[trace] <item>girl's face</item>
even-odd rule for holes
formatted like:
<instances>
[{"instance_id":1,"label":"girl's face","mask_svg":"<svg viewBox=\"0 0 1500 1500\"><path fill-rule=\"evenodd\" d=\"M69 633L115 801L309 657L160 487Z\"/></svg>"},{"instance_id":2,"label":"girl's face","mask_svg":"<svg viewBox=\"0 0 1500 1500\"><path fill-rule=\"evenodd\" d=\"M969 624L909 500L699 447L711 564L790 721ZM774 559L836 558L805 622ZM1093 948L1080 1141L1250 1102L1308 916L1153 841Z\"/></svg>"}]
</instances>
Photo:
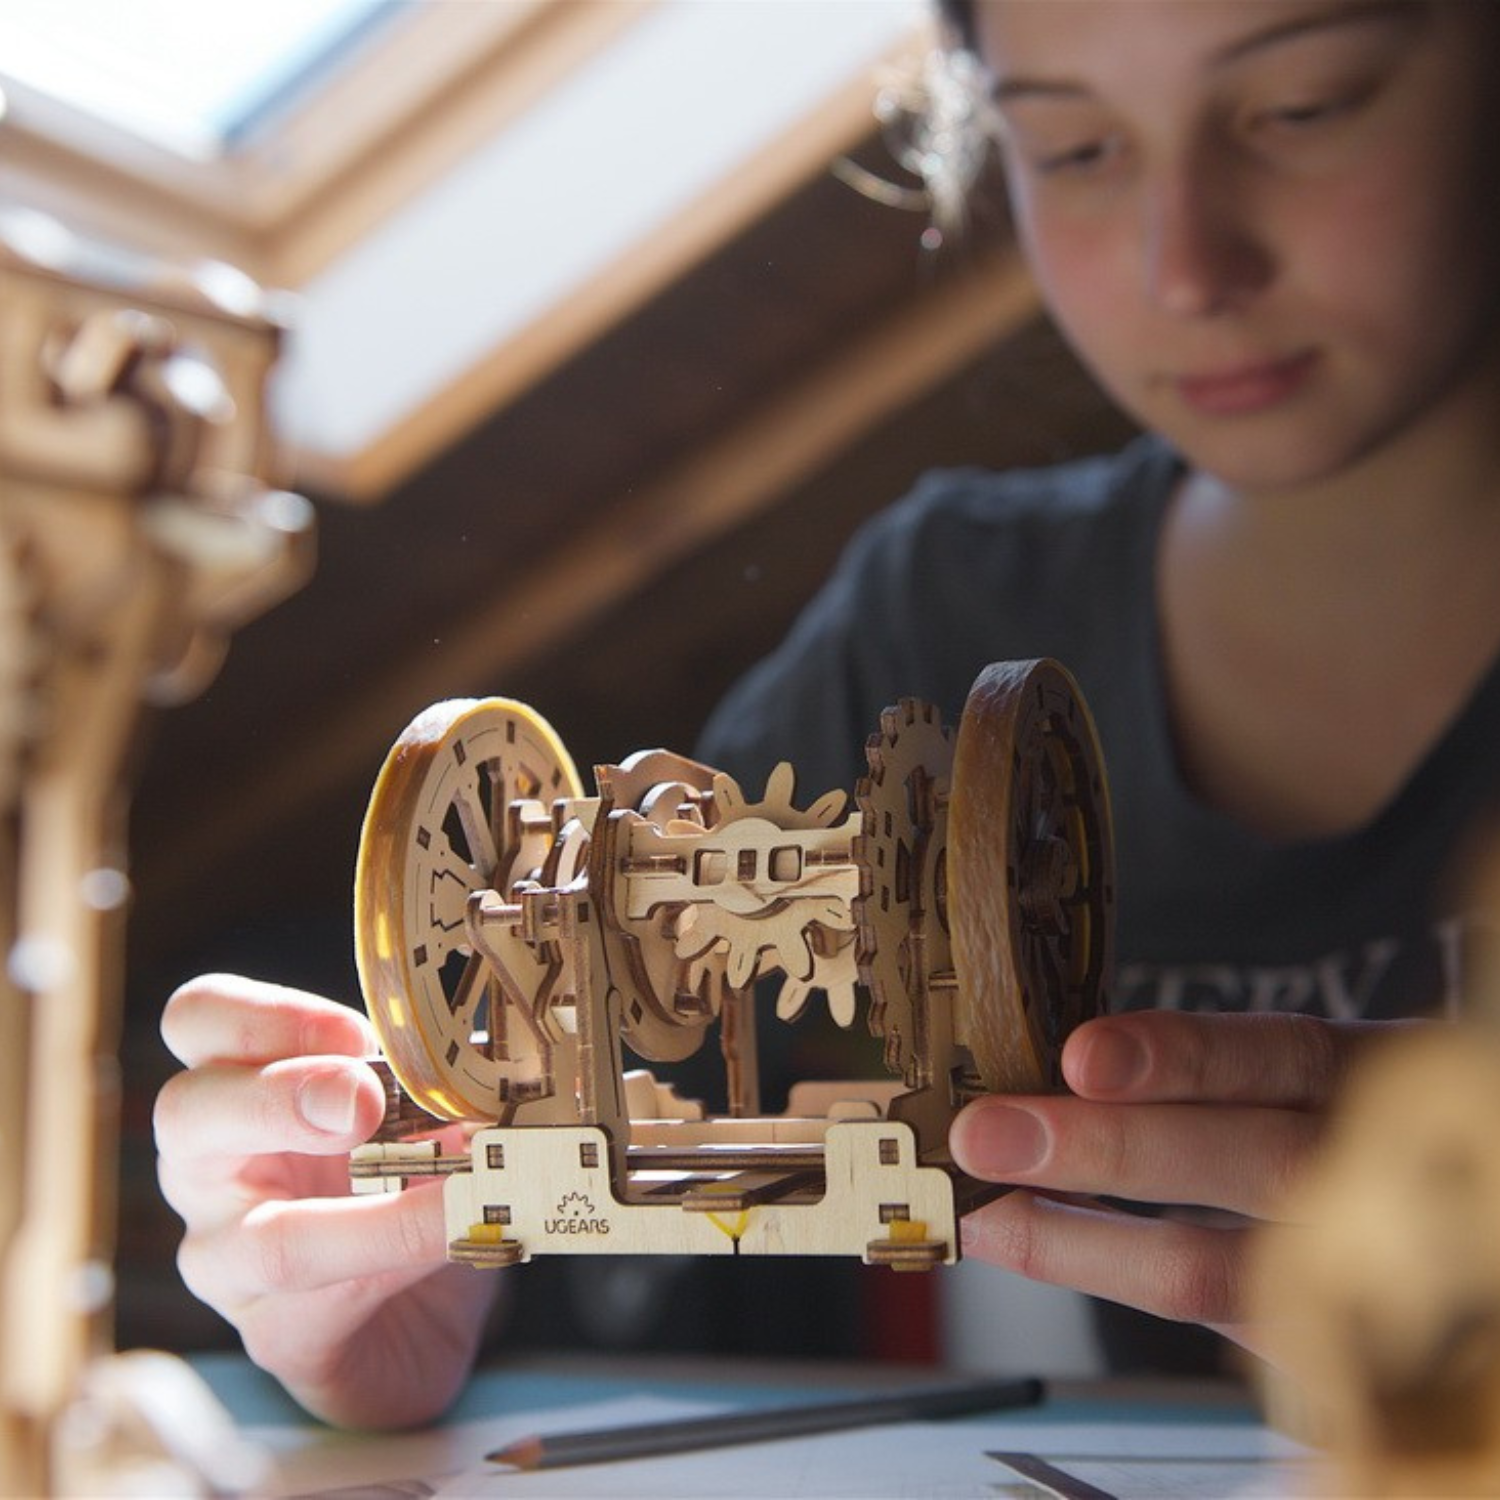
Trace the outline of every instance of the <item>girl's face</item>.
<instances>
[{"instance_id":1,"label":"girl's face","mask_svg":"<svg viewBox=\"0 0 1500 1500\"><path fill-rule=\"evenodd\" d=\"M1003 119L1016 218L1036 275L1059 323L1103 384L1137 420L1167 436L1193 462L1235 486L1272 489L1329 478L1495 377L1500 229L1500 5L1458 0L978 0L978 34Z\"/></svg>"}]
</instances>

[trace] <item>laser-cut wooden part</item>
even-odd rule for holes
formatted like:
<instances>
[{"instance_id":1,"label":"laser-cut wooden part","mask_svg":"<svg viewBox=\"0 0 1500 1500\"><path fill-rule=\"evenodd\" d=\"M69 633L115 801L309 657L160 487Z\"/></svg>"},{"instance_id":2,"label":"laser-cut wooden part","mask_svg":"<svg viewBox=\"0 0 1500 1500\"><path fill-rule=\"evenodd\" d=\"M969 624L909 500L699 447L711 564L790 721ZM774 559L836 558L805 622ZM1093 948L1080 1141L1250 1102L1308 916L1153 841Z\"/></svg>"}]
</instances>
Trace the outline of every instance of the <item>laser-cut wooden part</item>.
<instances>
[{"instance_id":1,"label":"laser-cut wooden part","mask_svg":"<svg viewBox=\"0 0 1500 1500\"><path fill-rule=\"evenodd\" d=\"M927 1021L936 994L945 994L949 1008L956 983L949 940L946 901L947 824L953 753L952 731L942 724L931 705L908 699L882 713L880 729L866 744L869 774L858 783L855 796L863 817L858 849L863 883L854 904L859 931L859 972L871 995L869 1029L885 1040L884 1065L914 1088L931 1084L933 1070Z\"/></svg>"},{"instance_id":2,"label":"laser-cut wooden part","mask_svg":"<svg viewBox=\"0 0 1500 1500\"><path fill-rule=\"evenodd\" d=\"M596 1127L481 1131L474 1141L474 1172L450 1177L443 1186L453 1258L477 1265L510 1265L541 1251L573 1254L842 1255L918 1269L957 1258L952 1184L947 1171L920 1162L914 1130L902 1122L784 1121L784 1140L737 1150L726 1121L654 1133L643 1129L634 1189L623 1197L608 1167L607 1140Z\"/></svg>"},{"instance_id":3,"label":"laser-cut wooden part","mask_svg":"<svg viewBox=\"0 0 1500 1500\"><path fill-rule=\"evenodd\" d=\"M957 1216L1000 1190L959 1175L947 1150L948 1126L963 1103L990 1083L965 1040L992 1006L991 1033L1027 1032L1007 1045L1050 1081L1065 1031L1104 1004L1111 905L1107 801L1090 725L1069 677L1043 662L981 677L965 717L969 774L985 782L963 800L954 739L930 706L908 699L883 715L852 810L842 790L797 807L792 767L778 766L755 801L724 773L658 749L597 769L598 797L579 796L557 737L529 710L504 700L438 705L403 734L374 792L362 843L356 903L361 980L396 1076L424 1109L444 1120L497 1121L474 1137L468 1160L410 1145L399 1108L380 1141L354 1154L356 1190L384 1191L393 1179L441 1174L452 1257L494 1267L549 1253L847 1254L905 1269L958 1259ZM759 1114L753 1009L756 980L783 974L777 1018L794 1020L820 988L840 1025L854 1018L860 978L871 990L869 1020L898 1079L799 1086L785 1116ZM950 940L953 818L966 806L1001 852L998 881L976 887L972 902L1003 907L1008 946L971 944L972 988ZM645 1072L623 1073L622 1041L650 1060L673 1061L694 1053L718 1019L729 1113L711 1118ZM476 783L481 734L523 748L529 770L512 785L504 758L492 750L490 783ZM559 797L545 818L534 792L550 776ZM984 850L969 861L978 882L994 879ZM1060 1014L1037 1017L1050 998Z\"/></svg>"},{"instance_id":4,"label":"laser-cut wooden part","mask_svg":"<svg viewBox=\"0 0 1500 1500\"><path fill-rule=\"evenodd\" d=\"M978 676L966 703L955 752L948 850L948 904L958 988L958 1039L967 1046L986 1088L999 1092L1033 1092L1061 1087L1060 1054L1068 1032L1103 1007L1112 958L1113 861L1111 820L1097 735L1077 685L1056 661L994 663Z\"/></svg>"},{"instance_id":5,"label":"laser-cut wooden part","mask_svg":"<svg viewBox=\"0 0 1500 1500\"><path fill-rule=\"evenodd\" d=\"M655 899L651 886L681 875L684 860L695 858L680 847L701 837L707 826L713 771L686 758L659 749L636 753L620 765L597 768L601 807L595 825L599 836L590 855L591 881L606 905L602 936L611 975L620 993L623 1040L644 1059L675 1062L695 1053L723 1006L727 970L721 956L678 953L681 904Z\"/></svg>"},{"instance_id":6,"label":"laser-cut wooden part","mask_svg":"<svg viewBox=\"0 0 1500 1500\"><path fill-rule=\"evenodd\" d=\"M556 841L550 809L554 800L580 797L582 787L567 751L546 723L524 705L501 699L446 701L424 711L401 735L382 768L362 830L356 880L356 958L367 1006L389 1064L405 1091L423 1108L444 1119L492 1120L507 1116L517 1102L554 1093L553 1047L568 1045L573 1030L554 1009L559 961L554 944L509 941L509 926L489 923L483 951L471 943L468 916L471 898L484 897L495 907L516 899L523 884L540 876Z\"/></svg>"},{"instance_id":7,"label":"laser-cut wooden part","mask_svg":"<svg viewBox=\"0 0 1500 1500\"><path fill-rule=\"evenodd\" d=\"M612 972L624 974L626 1042L648 1059L667 1060L687 1054L657 1026L647 1034L644 1021L653 1014L670 1029L696 1031L718 1014L727 996L746 993L758 974L775 969L786 975L777 1009L782 1018L801 1013L813 989L824 989L836 1018L847 1024L854 1010L849 899L859 883L851 849L855 822L842 792L827 794L805 810L795 806L793 769L785 763L772 772L761 800L751 804L733 778L658 751L651 753L644 770L660 759L692 767L699 789L691 801L653 816L611 813L611 822L621 823L622 842L605 887L613 897L605 932L619 931L630 946L612 950ZM606 806L612 806L628 784L620 774L641 759L633 756L624 767L600 767L599 778ZM660 787L641 793L649 778L637 768L632 779L643 808L661 808ZM670 1005L665 985L638 983L654 969L678 977ZM667 782L668 803L676 799L681 782Z\"/></svg>"}]
</instances>

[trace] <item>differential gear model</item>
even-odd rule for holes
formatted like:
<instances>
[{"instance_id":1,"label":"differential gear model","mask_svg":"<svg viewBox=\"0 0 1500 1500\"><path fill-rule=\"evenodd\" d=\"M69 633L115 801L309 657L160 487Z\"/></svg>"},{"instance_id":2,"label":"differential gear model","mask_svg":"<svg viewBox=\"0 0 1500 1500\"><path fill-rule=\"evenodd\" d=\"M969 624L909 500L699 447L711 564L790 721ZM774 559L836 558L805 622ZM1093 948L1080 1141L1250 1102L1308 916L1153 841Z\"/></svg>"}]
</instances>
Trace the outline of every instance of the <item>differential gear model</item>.
<instances>
[{"instance_id":1,"label":"differential gear model","mask_svg":"<svg viewBox=\"0 0 1500 1500\"><path fill-rule=\"evenodd\" d=\"M362 988L392 1076L387 1122L351 1164L356 1191L395 1191L412 1178L443 1174L450 1257L481 1265L508 1265L539 1253L826 1254L915 1269L958 1259L957 1218L998 1190L960 1174L947 1149L948 1124L979 1093L1057 1088L1061 1045L1074 1025L1103 1008L1110 967L1113 885L1109 803L1093 724L1072 677L1054 661L995 663L977 678L956 732L916 699L888 708L866 746L869 771L851 796L834 789L799 807L792 766L779 765L755 801L729 775L660 749L600 768L590 797L555 732L529 707L502 698L438 703L417 717L391 750L366 814L356 878L356 948ZM785 1115L760 1113L754 1017L760 981L780 974L776 1019L794 1022L820 990L837 1024L853 1024L863 998L891 1078L796 1084ZM713 1117L645 1069L625 1071L625 1048L653 1064L694 1054L717 1023L728 1113ZM469 1126L466 1151L444 1153L454 1123Z\"/></svg>"}]
</instances>

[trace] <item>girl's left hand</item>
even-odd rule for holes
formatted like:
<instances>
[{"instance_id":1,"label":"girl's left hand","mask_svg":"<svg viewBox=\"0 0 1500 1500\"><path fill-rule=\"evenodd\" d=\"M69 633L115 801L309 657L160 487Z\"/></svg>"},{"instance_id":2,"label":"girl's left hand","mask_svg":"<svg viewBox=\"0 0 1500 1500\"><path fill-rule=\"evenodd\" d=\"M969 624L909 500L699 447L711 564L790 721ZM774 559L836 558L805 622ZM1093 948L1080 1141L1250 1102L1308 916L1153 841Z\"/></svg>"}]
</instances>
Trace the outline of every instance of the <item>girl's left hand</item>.
<instances>
[{"instance_id":1,"label":"girl's left hand","mask_svg":"<svg viewBox=\"0 0 1500 1500\"><path fill-rule=\"evenodd\" d=\"M1202 1323L1255 1350L1258 1338L1244 1311L1248 1241L1255 1221L1272 1218L1323 1132L1325 1113L1353 1059L1374 1037L1410 1022L1333 1022L1300 1015L1210 1015L1155 1011L1105 1015L1079 1026L1065 1044L1062 1070L1073 1095L989 1096L967 1105L951 1127L950 1142L957 1164L974 1177L1018 1187L963 1220L964 1253L1041 1281L1059 1284L1173 1320ZM1101 1197L1211 1212L1147 1217L1096 1200Z\"/></svg>"}]
</instances>

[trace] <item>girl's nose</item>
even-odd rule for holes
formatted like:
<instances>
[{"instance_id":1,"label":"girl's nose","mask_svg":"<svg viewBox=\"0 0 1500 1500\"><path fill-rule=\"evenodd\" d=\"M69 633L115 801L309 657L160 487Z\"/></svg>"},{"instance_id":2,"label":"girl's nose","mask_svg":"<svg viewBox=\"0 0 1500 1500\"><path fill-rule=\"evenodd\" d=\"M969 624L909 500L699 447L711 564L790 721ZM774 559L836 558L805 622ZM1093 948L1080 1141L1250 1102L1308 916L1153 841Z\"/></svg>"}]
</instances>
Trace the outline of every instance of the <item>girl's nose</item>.
<instances>
[{"instance_id":1,"label":"girl's nose","mask_svg":"<svg viewBox=\"0 0 1500 1500\"><path fill-rule=\"evenodd\" d=\"M1206 317L1239 308L1265 286L1271 275L1271 262L1251 223L1247 204L1237 200L1233 182L1202 168L1177 172L1149 186L1144 204L1142 228L1147 298L1160 309L1176 317Z\"/></svg>"}]
</instances>

